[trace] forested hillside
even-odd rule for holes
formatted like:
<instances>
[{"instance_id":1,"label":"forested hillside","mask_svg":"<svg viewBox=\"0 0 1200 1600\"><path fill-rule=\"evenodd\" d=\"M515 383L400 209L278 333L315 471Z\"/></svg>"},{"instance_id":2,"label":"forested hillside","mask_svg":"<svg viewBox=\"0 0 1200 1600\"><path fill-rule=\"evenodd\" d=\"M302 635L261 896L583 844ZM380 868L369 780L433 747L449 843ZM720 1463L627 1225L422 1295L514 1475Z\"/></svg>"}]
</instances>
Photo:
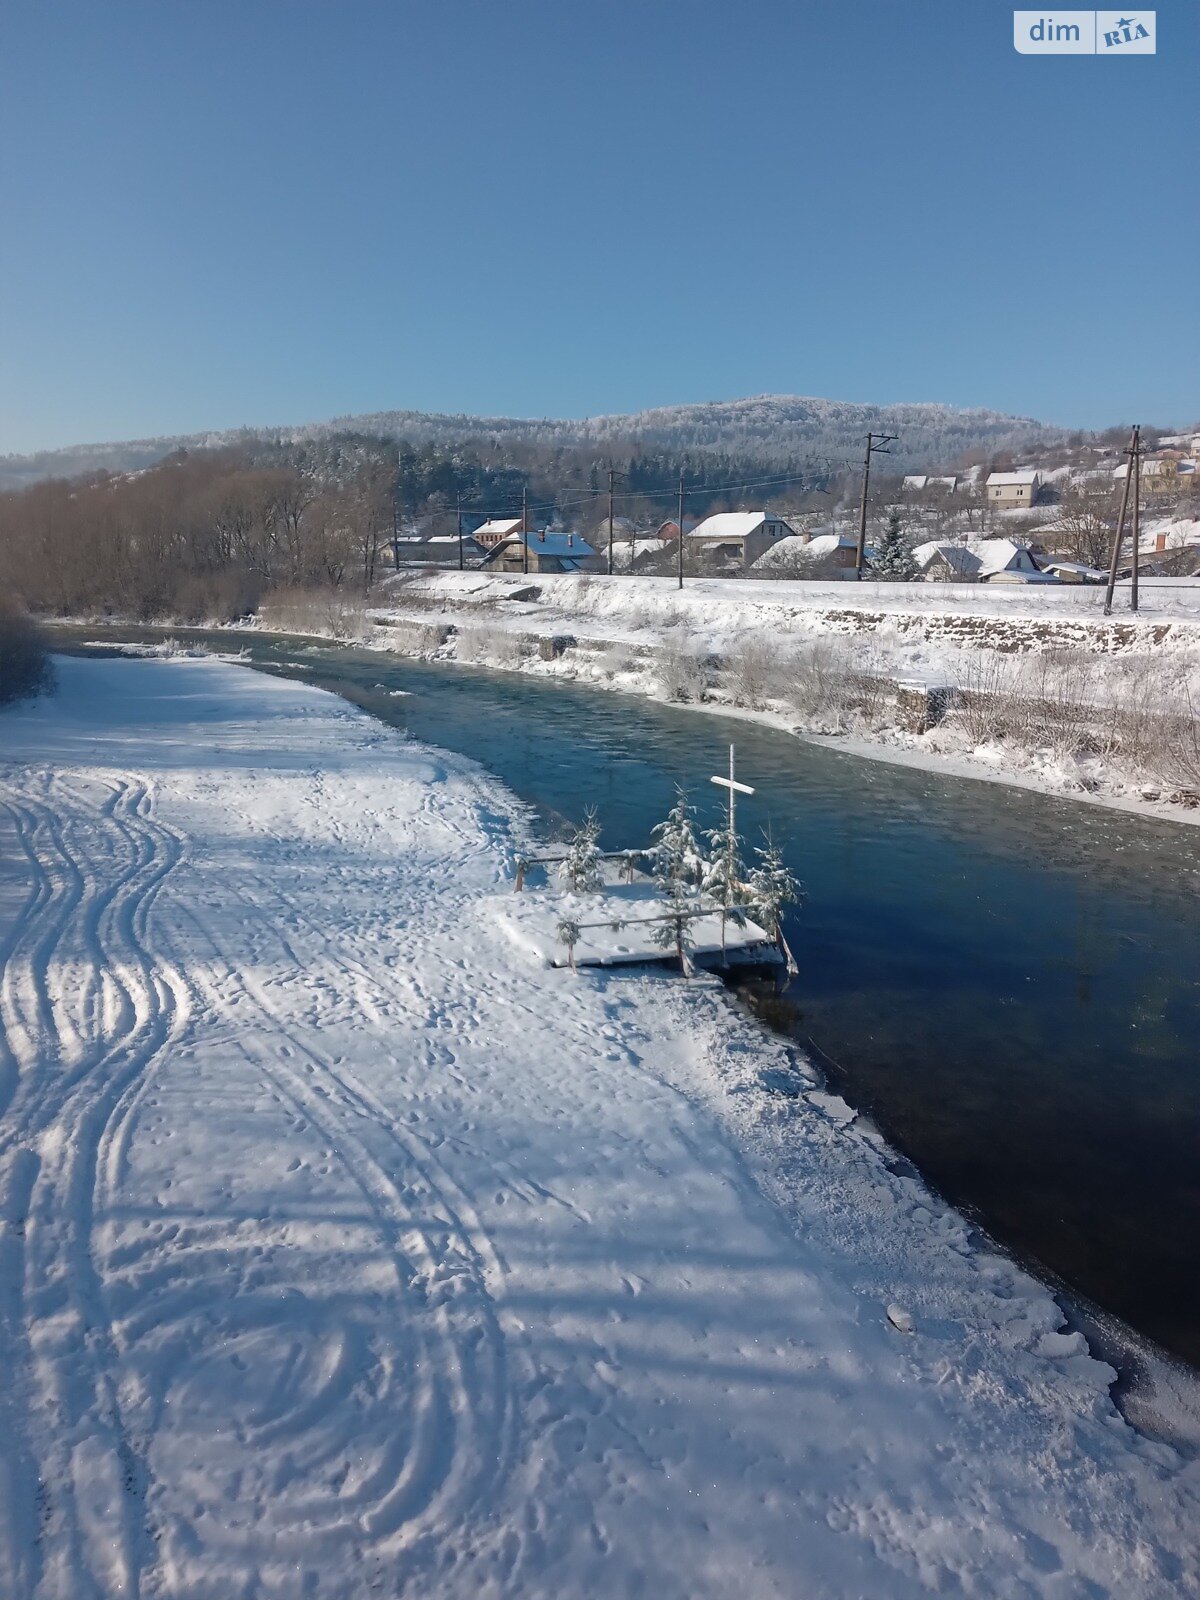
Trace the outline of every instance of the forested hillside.
<instances>
[{"instance_id":1,"label":"forested hillside","mask_svg":"<svg viewBox=\"0 0 1200 1600\"><path fill-rule=\"evenodd\" d=\"M351 416L303 426L251 428L145 440L87 445L29 455L0 457L0 487L15 487L49 477L71 477L95 471L126 472L150 466L177 450L244 448L321 442L347 434L413 444L468 445L504 460L516 446L546 452L583 449L628 456L644 451L716 453L780 471L801 463L818 472L860 456L862 436L869 428L899 433L895 459L899 468L946 469L971 452L996 453L1064 442L1067 430L987 410L961 410L938 404L871 405L787 396L763 396L750 399L659 408L628 415L600 416L581 420L494 418L393 411Z\"/></svg>"}]
</instances>

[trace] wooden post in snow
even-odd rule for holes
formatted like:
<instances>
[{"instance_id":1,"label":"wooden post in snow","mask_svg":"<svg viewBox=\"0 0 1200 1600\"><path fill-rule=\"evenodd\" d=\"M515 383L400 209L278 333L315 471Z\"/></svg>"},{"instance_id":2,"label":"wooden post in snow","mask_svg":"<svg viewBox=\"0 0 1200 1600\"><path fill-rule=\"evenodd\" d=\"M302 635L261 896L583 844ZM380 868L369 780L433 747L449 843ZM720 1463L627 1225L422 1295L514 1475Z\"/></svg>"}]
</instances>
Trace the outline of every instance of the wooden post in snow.
<instances>
[{"instance_id":1,"label":"wooden post in snow","mask_svg":"<svg viewBox=\"0 0 1200 1600\"><path fill-rule=\"evenodd\" d=\"M736 793L754 795L755 789L736 780L735 769L735 745L731 743L729 749L729 778L713 775L711 780L715 785L725 788L728 794L726 883L725 896L726 904L722 906L721 925L722 965L726 965L726 918L732 877L734 840L736 828Z\"/></svg>"}]
</instances>

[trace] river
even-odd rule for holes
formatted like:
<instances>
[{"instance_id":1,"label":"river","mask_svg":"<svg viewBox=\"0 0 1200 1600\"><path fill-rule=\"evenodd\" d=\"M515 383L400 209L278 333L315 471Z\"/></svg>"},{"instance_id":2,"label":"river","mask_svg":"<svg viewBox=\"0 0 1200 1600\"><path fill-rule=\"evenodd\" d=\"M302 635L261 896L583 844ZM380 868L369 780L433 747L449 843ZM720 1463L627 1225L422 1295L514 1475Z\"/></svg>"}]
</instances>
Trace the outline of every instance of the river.
<instances>
[{"instance_id":1,"label":"river","mask_svg":"<svg viewBox=\"0 0 1200 1600\"><path fill-rule=\"evenodd\" d=\"M1200 831L982 782L869 761L753 724L530 676L420 663L360 649L251 637L246 646L252 663L328 686L423 740L474 757L540 813L550 831L596 806L608 848L643 844L683 784L709 824L722 804L709 776L726 768L728 743L736 741L739 774L758 791L739 805L739 824L752 845L769 826L807 892L786 926L801 971L770 1018L816 1050L839 1091L870 1116L943 1194L1024 1259L1190 1362L1200 1366L1200 1061ZM179 634L228 651L230 635ZM136 630L103 630L104 639L152 637Z\"/></svg>"}]
</instances>

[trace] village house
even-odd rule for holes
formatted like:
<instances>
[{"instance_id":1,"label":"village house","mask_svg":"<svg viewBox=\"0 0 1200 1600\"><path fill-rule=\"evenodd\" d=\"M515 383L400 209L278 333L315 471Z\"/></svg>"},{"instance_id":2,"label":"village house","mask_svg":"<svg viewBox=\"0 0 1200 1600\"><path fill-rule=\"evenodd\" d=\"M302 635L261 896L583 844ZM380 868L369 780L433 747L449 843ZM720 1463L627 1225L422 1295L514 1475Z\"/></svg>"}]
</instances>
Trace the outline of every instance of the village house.
<instances>
[{"instance_id":1,"label":"village house","mask_svg":"<svg viewBox=\"0 0 1200 1600\"><path fill-rule=\"evenodd\" d=\"M659 540L673 540L679 537L679 524L677 519L667 519L658 525L653 537ZM700 519L696 517L685 514L683 520L685 533L691 533L699 525Z\"/></svg>"},{"instance_id":2,"label":"village house","mask_svg":"<svg viewBox=\"0 0 1200 1600\"><path fill-rule=\"evenodd\" d=\"M1096 584L1105 582L1107 574L1103 571L1081 562L1053 557L1038 557L1038 564L1040 569L1062 583Z\"/></svg>"},{"instance_id":3,"label":"village house","mask_svg":"<svg viewBox=\"0 0 1200 1600\"><path fill-rule=\"evenodd\" d=\"M1042 475L1035 470L1008 472L992 472L986 480L986 497L988 505L998 509L1025 509L1035 504L1042 486Z\"/></svg>"},{"instance_id":4,"label":"village house","mask_svg":"<svg viewBox=\"0 0 1200 1600\"><path fill-rule=\"evenodd\" d=\"M515 535L523 532L523 520L520 516L509 518L489 519L473 531L472 537L484 548L492 548Z\"/></svg>"},{"instance_id":5,"label":"village house","mask_svg":"<svg viewBox=\"0 0 1200 1600\"><path fill-rule=\"evenodd\" d=\"M405 558L408 565L416 564L448 567L457 566L460 561L460 540L456 534L433 536L410 545ZM484 546L472 535L464 534L461 543L461 558L463 566L474 567L480 564L486 552Z\"/></svg>"},{"instance_id":6,"label":"village house","mask_svg":"<svg viewBox=\"0 0 1200 1600\"><path fill-rule=\"evenodd\" d=\"M768 550L782 539L795 536L795 530L783 518L759 511L717 513L704 519L688 535L688 547L714 565L750 567Z\"/></svg>"},{"instance_id":7,"label":"village house","mask_svg":"<svg viewBox=\"0 0 1200 1600\"><path fill-rule=\"evenodd\" d=\"M1028 547L1009 539L979 539L962 542L931 541L915 547L913 557L919 576L926 581L958 582L1031 583L1057 582L1056 578L1041 571Z\"/></svg>"},{"instance_id":8,"label":"village house","mask_svg":"<svg viewBox=\"0 0 1200 1600\"><path fill-rule=\"evenodd\" d=\"M517 533L490 547L484 555L483 566L500 572L573 573L595 570L595 550L580 535L570 532L540 530L527 534Z\"/></svg>"},{"instance_id":9,"label":"village house","mask_svg":"<svg viewBox=\"0 0 1200 1600\"><path fill-rule=\"evenodd\" d=\"M753 563L755 572L786 573L801 577L837 578L854 576L857 562L857 538L848 534L822 533L810 537L799 535L790 536L776 542ZM868 546L864 552L864 567L870 571L874 551Z\"/></svg>"},{"instance_id":10,"label":"village house","mask_svg":"<svg viewBox=\"0 0 1200 1600\"><path fill-rule=\"evenodd\" d=\"M612 555L614 572L635 573L665 571L677 556L674 538L637 537L614 540Z\"/></svg>"},{"instance_id":11,"label":"village house","mask_svg":"<svg viewBox=\"0 0 1200 1600\"><path fill-rule=\"evenodd\" d=\"M952 493L958 489L960 479L955 475L934 475L910 474L903 477L902 490L908 492L919 492L933 490L940 490Z\"/></svg>"},{"instance_id":12,"label":"village house","mask_svg":"<svg viewBox=\"0 0 1200 1600\"><path fill-rule=\"evenodd\" d=\"M1197 461L1174 454L1165 454L1141 461L1139 476L1139 488L1142 495L1152 497L1168 496L1178 492L1194 479L1197 469ZM1119 485L1123 483L1129 470L1126 462L1113 470L1114 481Z\"/></svg>"}]
</instances>

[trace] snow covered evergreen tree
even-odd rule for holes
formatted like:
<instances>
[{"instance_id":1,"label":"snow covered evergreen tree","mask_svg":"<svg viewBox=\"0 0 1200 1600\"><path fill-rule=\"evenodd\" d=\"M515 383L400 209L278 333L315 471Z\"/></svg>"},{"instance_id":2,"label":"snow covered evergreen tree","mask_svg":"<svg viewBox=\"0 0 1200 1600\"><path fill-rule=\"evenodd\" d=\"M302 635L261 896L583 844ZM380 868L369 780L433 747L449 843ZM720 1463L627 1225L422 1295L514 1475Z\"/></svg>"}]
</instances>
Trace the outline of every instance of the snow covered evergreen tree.
<instances>
[{"instance_id":1,"label":"snow covered evergreen tree","mask_svg":"<svg viewBox=\"0 0 1200 1600\"><path fill-rule=\"evenodd\" d=\"M707 832L709 852L702 884L703 892L720 905L722 957L724 962L727 920L731 916L736 925L744 925L744 915L740 909L746 901L745 871L741 857L743 842L727 821Z\"/></svg>"},{"instance_id":2,"label":"snow covered evergreen tree","mask_svg":"<svg viewBox=\"0 0 1200 1600\"><path fill-rule=\"evenodd\" d=\"M889 512L886 528L876 544L873 564L877 578L889 581L913 581L917 575L911 544L902 527L899 510L894 509Z\"/></svg>"},{"instance_id":3,"label":"snow covered evergreen tree","mask_svg":"<svg viewBox=\"0 0 1200 1600\"><path fill-rule=\"evenodd\" d=\"M780 922L782 909L785 905L798 903L802 894L799 884L787 867L779 850L769 835L765 847L756 849L759 860L749 875L747 903L751 916L778 942L780 935Z\"/></svg>"},{"instance_id":4,"label":"snow covered evergreen tree","mask_svg":"<svg viewBox=\"0 0 1200 1600\"><path fill-rule=\"evenodd\" d=\"M652 937L663 948L675 948L682 972L690 972L689 952L692 948L691 923L706 870L705 853L695 831L693 810L684 789L678 788L675 803L666 819L651 831L655 841L652 856L656 884L668 903L663 907L668 919L655 926Z\"/></svg>"},{"instance_id":5,"label":"snow covered evergreen tree","mask_svg":"<svg viewBox=\"0 0 1200 1600\"><path fill-rule=\"evenodd\" d=\"M603 885L603 866L599 843L600 826L594 809L589 809L583 822L570 841L567 856L560 862L558 870L561 879L573 892L598 891Z\"/></svg>"},{"instance_id":6,"label":"snow covered evergreen tree","mask_svg":"<svg viewBox=\"0 0 1200 1600\"><path fill-rule=\"evenodd\" d=\"M696 835L694 824L694 808L690 805L686 791L678 787L675 803L665 820L651 830L655 842L651 854L656 885L669 899L680 892L698 889L704 881L706 866L704 849Z\"/></svg>"}]
</instances>

